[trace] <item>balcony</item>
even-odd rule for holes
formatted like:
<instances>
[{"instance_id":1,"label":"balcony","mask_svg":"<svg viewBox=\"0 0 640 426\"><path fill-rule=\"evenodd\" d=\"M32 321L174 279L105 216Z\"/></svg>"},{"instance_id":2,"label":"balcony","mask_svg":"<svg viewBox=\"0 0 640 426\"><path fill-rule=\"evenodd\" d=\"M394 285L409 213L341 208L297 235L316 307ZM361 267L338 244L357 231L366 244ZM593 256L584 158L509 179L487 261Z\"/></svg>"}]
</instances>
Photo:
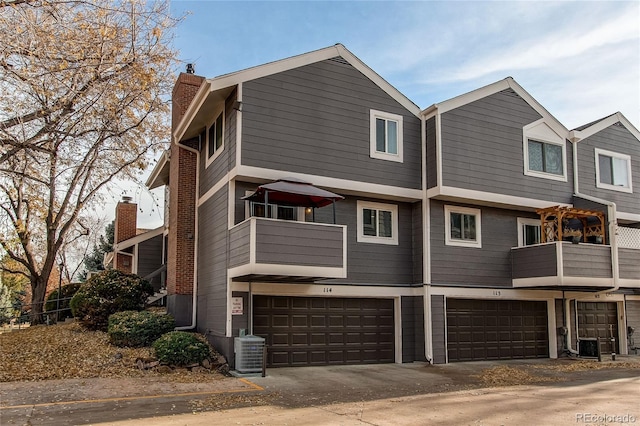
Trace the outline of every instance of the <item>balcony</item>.
<instances>
[{"instance_id":1,"label":"balcony","mask_svg":"<svg viewBox=\"0 0 640 426\"><path fill-rule=\"evenodd\" d=\"M612 248L608 245L583 243L579 244L574 244L570 242L552 242L511 249L513 287L540 287L557 288L564 287L592 289L596 290L610 288L614 286L612 262ZM618 251L619 274L621 287L629 287L640 288L640 249L620 247Z\"/></svg>"},{"instance_id":2,"label":"balcony","mask_svg":"<svg viewBox=\"0 0 640 426\"><path fill-rule=\"evenodd\" d=\"M319 279L346 278L346 226L306 222L291 221L257 217L251 217L230 229L230 245L229 274L235 281L292 282L311 282Z\"/></svg>"}]
</instances>

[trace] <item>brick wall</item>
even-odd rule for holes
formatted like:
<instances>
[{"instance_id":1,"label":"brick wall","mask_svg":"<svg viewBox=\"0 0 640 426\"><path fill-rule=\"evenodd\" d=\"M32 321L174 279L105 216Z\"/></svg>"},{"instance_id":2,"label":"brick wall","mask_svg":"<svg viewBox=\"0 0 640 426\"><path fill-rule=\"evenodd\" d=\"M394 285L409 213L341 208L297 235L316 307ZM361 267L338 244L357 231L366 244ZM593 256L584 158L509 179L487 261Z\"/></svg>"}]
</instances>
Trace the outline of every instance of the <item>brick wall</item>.
<instances>
[{"instance_id":1,"label":"brick wall","mask_svg":"<svg viewBox=\"0 0 640 426\"><path fill-rule=\"evenodd\" d=\"M114 236L114 242L119 243L129 239L135 237L137 233L137 204L129 202L128 198L123 200L116 205ZM125 273L132 273L133 261L132 256L116 253L114 257L114 268Z\"/></svg>"},{"instance_id":2,"label":"brick wall","mask_svg":"<svg viewBox=\"0 0 640 426\"><path fill-rule=\"evenodd\" d=\"M128 239L136 236L137 222L137 204L131 203L127 201L120 201L116 207L115 222L114 237L115 243L119 243Z\"/></svg>"},{"instance_id":3,"label":"brick wall","mask_svg":"<svg viewBox=\"0 0 640 426\"><path fill-rule=\"evenodd\" d=\"M198 166L196 154L177 145L172 142L171 147L169 189L170 193L169 202L169 230L167 250L167 294L172 295L186 295L193 294L194 272L194 259L196 192L196 171ZM172 130L176 127L205 78L196 75L181 73L173 89L172 106Z\"/></svg>"}]
</instances>

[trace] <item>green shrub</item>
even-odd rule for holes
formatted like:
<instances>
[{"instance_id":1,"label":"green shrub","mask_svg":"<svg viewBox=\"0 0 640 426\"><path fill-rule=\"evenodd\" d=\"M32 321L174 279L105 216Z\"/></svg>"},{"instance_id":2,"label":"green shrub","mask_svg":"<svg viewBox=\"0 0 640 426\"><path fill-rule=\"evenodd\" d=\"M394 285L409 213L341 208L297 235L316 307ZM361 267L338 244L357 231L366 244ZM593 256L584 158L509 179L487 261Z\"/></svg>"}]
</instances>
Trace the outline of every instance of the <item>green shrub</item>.
<instances>
[{"instance_id":1,"label":"green shrub","mask_svg":"<svg viewBox=\"0 0 640 426\"><path fill-rule=\"evenodd\" d=\"M210 350L209 345L192 333L181 331L173 331L162 336L152 344L158 360L163 363L176 366L184 366L201 362L206 358L210 356Z\"/></svg>"},{"instance_id":2,"label":"green shrub","mask_svg":"<svg viewBox=\"0 0 640 426\"><path fill-rule=\"evenodd\" d=\"M59 306L60 311L57 314L57 321L63 321L67 318L73 317L70 307L70 299L76 294L82 283L71 283L61 287L60 305ZM58 288L52 292L50 294L47 298L45 306L45 313L58 310L58 306L57 302L58 296ZM51 313L51 318L56 318L55 313Z\"/></svg>"},{"instance_id":3,"label":"green shrub","mask_svg":"<svg viewBox=\"0 0 640 426\"><path fill-rule=\"evenodd\" d=\"M93 276L84 283L72 299L70 304L73 314L83 326L89 329L107 331L109 315L123 311L132 310L139 311L143 309L146 299L153 294L153 288L149 282L136 275L128 274L115 270L107 270Z\"/></svg>"},{"instance_id":4,"label":"green shrub","mask_svg":"<svg viewBox=\"0 0 640 426\"><path fill-rule=\"evenodd\" d=\"M119 346L138 347L145 346L149 346L162 335L171 331L175 328L175 321L173 316L149 311L124 311L112 314L108 320L108 335L110 343Z\"/></svg>"}]
</instances>

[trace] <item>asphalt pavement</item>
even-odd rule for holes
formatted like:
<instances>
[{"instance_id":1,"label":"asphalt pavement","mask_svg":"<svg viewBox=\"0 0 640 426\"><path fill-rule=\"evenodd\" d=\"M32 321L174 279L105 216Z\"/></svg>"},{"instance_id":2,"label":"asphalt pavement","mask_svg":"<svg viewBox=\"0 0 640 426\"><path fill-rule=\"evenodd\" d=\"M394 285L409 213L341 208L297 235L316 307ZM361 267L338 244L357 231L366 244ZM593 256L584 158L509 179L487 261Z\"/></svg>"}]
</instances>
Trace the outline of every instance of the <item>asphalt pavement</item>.
<instances>
[{"instance_id":1,"label":"asphalt pavement","mask_svg":"<svg viewBox=\"0 0 640 426\"><path fill-rule=\"evenodd\" d=\"M372 424L376 425L429 424L489 425L562 424L640 424L640 368L615 368L556 374L556 381L505 387L488 387L477 378L484 369L500 365L527 368L562 363L556 360L523 361L459 363L437 366L422 363L269 369L266 377L221 378L203 383L172 383L160 378L124 379L95 379L0 383L0 425L82 425L93 424L127 426L140 424L163 425L261 424L268 425L331 425Z\"/></svg>"}]
</instances>

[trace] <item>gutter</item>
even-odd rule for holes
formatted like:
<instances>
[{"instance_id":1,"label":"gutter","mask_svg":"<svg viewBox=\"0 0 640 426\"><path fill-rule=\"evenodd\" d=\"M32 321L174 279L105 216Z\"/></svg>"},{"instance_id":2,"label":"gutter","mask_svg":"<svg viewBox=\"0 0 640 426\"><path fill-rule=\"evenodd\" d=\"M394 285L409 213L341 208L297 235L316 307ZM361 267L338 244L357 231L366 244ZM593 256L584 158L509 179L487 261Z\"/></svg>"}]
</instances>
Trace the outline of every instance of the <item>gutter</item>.
<instances>
[{"instance_id":1,"label":"gutter","mask_svg":"<svg viewBox=\"0 0 640 426\"><path fill-rule=\"evenodd\" d=\"M596 293L599 294L616 291L620 288L618 251L617 228L617 208L615 203L610 201L579 193L577 158L577 144L579 139L575 137L576 141L572 141L573 149L573 161L574 165L573 169L574 177L574 197L579 197L596 203L605 204L608 208L608 229L610 238L611 252L611 259L613 275L613 287Z\"/></svg>"},{"instance_id":2,"label":"gutter","mask_svg":"<svg viewBox=\"0 0 640 426\"><path fill-rule=\"evenodd\" d=\"M199 236L197 231L198 229L198 200L199 188L200 152L197 150L180 143L176 141L175 144L181 148L196 154L196 169L195 188L194 195L195 199L194 226L194 263L193 280L192 319L190 325L186 326L175 327L175 330L183 331L188 330L192 330L196 327L197 309L197 298L198 282L197 278L198 264L198 240Z\"/></svg>"}]
</instances>

